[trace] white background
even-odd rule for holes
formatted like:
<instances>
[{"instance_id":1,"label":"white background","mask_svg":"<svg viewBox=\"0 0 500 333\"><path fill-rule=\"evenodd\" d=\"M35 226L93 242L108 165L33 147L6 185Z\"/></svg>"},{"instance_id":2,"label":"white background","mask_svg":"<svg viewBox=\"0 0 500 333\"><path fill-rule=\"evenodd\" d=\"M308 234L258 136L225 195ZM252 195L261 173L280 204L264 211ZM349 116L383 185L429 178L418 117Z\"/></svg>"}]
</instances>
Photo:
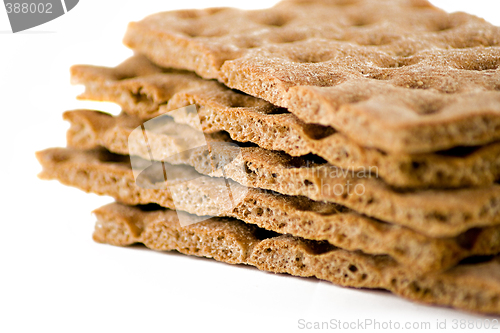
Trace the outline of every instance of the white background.
<instances>
[{"instance_id":1,"label":"white background","mask_svg":"<svg viewBox=\"0 0 500 333\"><path fill-rule=\"evenodd\" d=\"M41 170L34 157L34 151L52 146L64 146L67 124L61 120L62 111L78 108L94 108L116 113L120 110L115 105L75 101L75 97L83 88L70 86L68 69L72 64L83 63L114 66L132 54L120 43L127 23L158 11L182 8L202 8L206 6L235 6L243 8L260 8L272 5L270 1L249 1L243 2L217 0L203 1L112 1L82 0L71 12L53 21L19 34L11 34L5 9L0 5L0 109L3 127L1 131L1 172L0 313L0 332L244 332L248 331L281 332L300 331L297 321L361 320L431 322L433 329L437 321L447 321L448 331L452 331L452 320L488 318L448 309L418 305L383 292L341 288L323 281L265 273L249 267L227 265L208 259L189 257L174 253L160 253L138 248L120 248L97 244L91 240L94 219L90 211L113 200L62 186L56 182L41 182L35 176ZM463 10L486 18L500 26L500 6L497 0L456 1L434 0L435 4L450 11Z\"/></svg>"}]
</instances>

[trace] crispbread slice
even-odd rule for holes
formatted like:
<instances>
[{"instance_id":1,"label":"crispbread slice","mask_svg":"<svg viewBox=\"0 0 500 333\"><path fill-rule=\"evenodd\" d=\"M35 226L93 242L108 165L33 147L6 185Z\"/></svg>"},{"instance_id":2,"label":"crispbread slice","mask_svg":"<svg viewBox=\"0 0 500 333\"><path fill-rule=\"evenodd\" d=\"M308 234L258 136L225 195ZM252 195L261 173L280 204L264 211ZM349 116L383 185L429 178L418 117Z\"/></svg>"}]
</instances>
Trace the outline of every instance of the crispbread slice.
<instances>
[{"instance_id":1,"label":"crispbread slice","mask_svg":"<svg viewBox=\"0 0 500 333\"><path fill-rule=\"evenodd\" d=\"M376 149L362 147L330 127L326 127L306 124L293 115L262 100L238 93L216 82L202 79L191 73L170 70L166 72L153 64L141 56L134 56L115 68L78 65L71 68L72 83L85 85L85 92L78 97L85 99L109 101L117 103L129 114L146 120L193 103L199 106L198 113L203 130L207 133L225 131L235 140L241 142L250 141L266 149L284 151L293 156L299 156L311 153L320 156L335 166L358 171L363 169L376 168L379 176L389 185L402 188L451 187L479 186L490 184L500 177L500 143L494 143L481 147L456 149L452 151L423 154L387 154ZM177 122L190 123L190 119L176 118Z\"/></svg>"},{"instance_id":2,"label":"crispbread slice","mask_svg":"<svg viewBox=\"0 0 500 333\"><path fill-rule=\"evenodd\" d=\"M483 263L463 264L441 273L430 273L423 276L415 276L415 270L403 267L389 257L367 255L360 252L351 252L332 247L324 243L306 240L288 235L270 234L237 220L216 218L185 227L179 225L174 211L147 208L147 212L140 208L113 203L93 211L97 218L94 239L99 242L123 246L141 242L153 250L175 250L188 255L209 257L223 262L249 264L263 270L300 276L314 276L344 286L360 288L382 288L409 299L430 304L438 304L476 312L500 314L500 261L497 257Z\"/></svg>"},{"instance_id":3,"label":"crispbread slice","mask_svg":"<svg viewBox=\"0 0 500 333\"><path fill-rule=\"evenodd\" d=\"M103 150L96 150L84 152L60 148L47 150L38 153L38 157L44 168L41 177L47 179L57 179L64 184L75 186L86 191L113 196L118 201L133 205L155 203L168 208L176 208L197 215L230 216L275 232L291 234L309 239L325 240L336 246L351 250L361 250L367 253L390 255L404 265L411 265L420 272L440 270L454 265L462 258L478 254L494 254L500 252L500 226L470 230L455 237L443 238L431 238L401 226L380 222L360 215L341 206L311 201L303 197L284 196L255 189L247 189L244 193L237 184L230 185L235 197L242 198L234 206L226 207L210 195L214 193L219 193L227 184L220 178L200 177L203 181L196 184L182 185L176 189L184 194L181 201L174 205L170 192L165 190L139 188L134 182L131 170L124 156L110 154Z\"/></svg>"},{"instance_id":4,"label":"crispbread slice","mask_svg":"<svg viewBox=\"0 0 500 333\"><path fill-rule=\"evenodd\" d=\"M358 183L350 183L350 187L359 184L364 186L365 192L359 195L354 191L344 191L336 197L338 203L361 213L389 222L410 227L430 236L442 237L455 236L471 228L499 224L500 220L499 208L500 203L499 196L500 186L496 185L485 188L477 188L449 191L426 191L401 193L391 190L380 183L372 185L377 180L360 178ZM78 187L84 190L113 196L118 200L132 205L141 204L156 203L164 207L172 208L173 203L167 190L142 188L136 185L128 156L112 154L103 149L84 151L65 148L54 148L38 152L38 158L44 168L41 177L56 179L66 184ZM198 215L224 216L225 212L220 211L221 207L216 205L197 205L198 212L192 212L188 205L197 203L197 198L205 192L210 193L218 186L227 187L223 178L206 177L198 174L191 166L169 166L186 175L186 179L203 178L204 188L191 187L184 192L185 196L181 203L187 206L176 208ZM254 193L253 189L242 186L229 180L236 194L245 196ZM257 182L267 182L250 171L251 180ZM313 201L304 198L309 203L304 206L313 205ZM245 170L240 170L246 174L242 179L249 179ZM257 164L252 167L263 169ZM149 180L153 183L157 180L153 178ZM268 207L268 203L261 206ZM272 179L272 175L267 176Z\"/></svg>"},{"instance_id":5,"label":"crispbread slice","mask_svg":"<svg viewBox=\"0 0 500 333\"><path fill-rule=\"evenodd\" d=\"M399 192L387 187L384 183L368 174L344 173L337 168L302 159L292 158L284 154L255 147L243 147L239 150L221 149L217 151L217 159L225 161L222 174L222 168L215 169L207 156L209 150L204 146L177 154L183 147L176 142L177 138L164 135L164 131L157 133L146 131L150 145L143 144L136 147L135 153L144 158L149 159L149 154L174 164L187 164L193 166L200 173L218 177L228 177L245 186L266 189L289 195L305 196L314 200L331 202L344 205L359 212L387 221L407 226L430 236L439 237L455 236L471 227L492 223L499 219L496 208L500 186L496 185L474 189L444 190L430 190L411 192ZM99 146L103 146L116 153L124 155L128 153L128 139L130 131L139 123L128 115L113 118L105 114L90 111L74 111L65 113L65 117L73 123L67 134L69 145L82 149L91 149ZM227 136L221 133L205 137L210 142L229 143ZM183 133L182 138L190 136L190 127L172 123L176 130ZM491 215L484 215L487 210L491 210Z\"/></svg>"},{"instance_id":6,"label":"crispbread slice","mask_svg":"<svg viewBox=\"0 0 500 333\"><path fill-rule=\"evenodd\" d=\"M203 78L215 78L228 86L287 108L305 122L332 126L363 146L374 147L393 153L423 153L458 146L480 145L500 138L500 70L500 29L477 17L463 13L448 14L423 0L293 0L282 2L269 9L250 11L227 8L175 11L159 13L129 25L124 41L126 45L162 66L193 70Z\"/></svg>"}]
</instances>

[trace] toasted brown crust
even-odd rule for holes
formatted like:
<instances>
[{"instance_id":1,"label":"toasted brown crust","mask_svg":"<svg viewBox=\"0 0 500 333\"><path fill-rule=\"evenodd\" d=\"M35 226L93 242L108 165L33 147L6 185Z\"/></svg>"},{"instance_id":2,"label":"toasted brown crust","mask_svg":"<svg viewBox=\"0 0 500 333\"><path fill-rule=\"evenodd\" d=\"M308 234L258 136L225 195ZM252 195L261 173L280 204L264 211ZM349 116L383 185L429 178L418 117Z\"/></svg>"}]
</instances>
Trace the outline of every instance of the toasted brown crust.
<instances>
[{"instance_id":1,"label":"toasted brown crust","mask_svg":"<svg viewBox=\"0 0 500 333\"><path fill-rule=\"evenodd\" d=\"M351 250L361 250L367 253L390 255L403 265L411 265L421 272L440 270L450 267L463 258L478 254L494 254L500 252L500 227L496 226L468 231L455 237L443 238L432 238L401 226L380 222L360 215L341 206L311 201L302 197L288 197L253 189L242 192L236 184L231 185L234 194L241 198L235 206L225 207L220 203L209 201L204 196L211 193L217 193L227 185L218 178L202 177L203 183L189 185L190 189L176 188L183 191L183 200L174 205L170 192L165 190L139 188L135 183L125 156L113 155L101 150L84 152L60 148L46 150L38 153L38 157L44 168L41 177L47 179L56 179L65 184L77 187L86 191L113 196L117 200L131 205L155 203L168 208L176 208L197 215L227 216L234 217L263 228L281 233L288 233L309 239L325 240L336 246Z\"/></svg>"},{"instance_id":2,"label":"toasted brown crust","mask_svg":"<svg viewBox=\"0 0 500 333\"><path fill-rule=\"evenodd\" d=\"M459 265L443 273L431 273L416 278L413 269L403 267L387 256L373 256L330 247L322 243L306 240L288 235L266 235L258 232L257 228L237 220L216 218L185 227L180 226L174 211L164 210L143 211L139 208L114 203L100 208L94 211L97 221L94 238L98 242L124 246L135 243L142 243L153 250L176 250L184 254L209 257L225 262L249 264L263 270L300 276L314 276L344 286L360 288L382 288L409 299L425 303L444 305L475 312L500 314L500 260L495 258L484 263Z\"/></svg>"},{"instance_id":3,"label":"toasted brown crust","mask_svg":"<svg viewBox=\"0 0 500 333\"><path fill-rule=\"evenodd\" d=\"M81 65L73 66L71 70L73 83L84 84L86 89L80 98L85 99L109 101L117 103L129 114L146 120L190 104L198 105L198 112L203 130L207 133L225 131L235 140L241 142L250 141L266 149L283 151L293 156L301 156L311 153L320 156L335 166L356 170L376 168L380 177L389 185L402 188L451 187L477 186L490 184L500 177L500 161L497 157L500 153L500 143L494 143L473 149L459 149L455 152L418 154L387 154L376 149L362 147L329 127L318 126L304 123L294 115L261 100L231 90L216 82L201 79L194 74L171 70L166 72L150 63L147 59L141 56L135 56L114 68ZM179 119L175 121L189 124L190 119Z\"/></svg>"},{"instance_id":4,"label":"toasted brown crust","mask_svg":"<svg viewBox=\"0 0 500 333\"><path fill-rule=\"evenodd\" d=\"M127 46L146 55L160 66L189 69L206 78L215 78L228 86L287 108L305 122L333 126L361 145L378 148L391 153L421 153L465 145L477 145L500 139L500 94L499 89L500 29L474 16L463 13L448 14L425 1L415 0L372 0L340 1L319 0L307 1L282 1L271 9L248 11L227 8L165 12L156 14L129 25L124 41Z\"/></svg>"}]
</instances>

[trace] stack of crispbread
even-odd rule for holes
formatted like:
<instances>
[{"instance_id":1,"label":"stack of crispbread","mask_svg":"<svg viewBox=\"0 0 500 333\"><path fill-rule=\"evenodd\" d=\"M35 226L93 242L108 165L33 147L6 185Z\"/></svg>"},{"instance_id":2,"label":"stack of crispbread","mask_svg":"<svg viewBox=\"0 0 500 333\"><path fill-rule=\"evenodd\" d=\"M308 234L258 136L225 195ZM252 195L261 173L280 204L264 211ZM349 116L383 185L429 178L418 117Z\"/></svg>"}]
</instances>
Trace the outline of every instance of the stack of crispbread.
<instances>
[{"instance_id":1,"label":"stack of crispbread","mask_svg":"<svg viewBox=\"0 0 500 333\"><path fill-rule=\"evenodd\" d=\"M116 203L96 209L95 241L117 245L141 243L154 250L176 250L186 254L211 257L224 262L249 264L268 271L318 277L344 286L386 289L409 299L479 312L500 314L500 247L500 84L500 28L465 13L447 14L423 0L289 0L265 10L248 11L226 8L175 11L156 14L129 25L124 42L137 54L114 68L79 65L72 68L72 82L86 86L81 99L116 102L124 110L118 117L92 110L68 111L63 117L72 124L67 134L68 148L53 148L37 153L44 170L40 177L116 198ZM159 177L157 172L145 173L140 183L130 158L167 165L179 178ZM202 130L208 145L192 149L184 149ZM161 129L151 130L144 124L161 118ZM194 104L197 115L174 112ZM186 226L179 223L180 212L194 221ZM138 128L144 137L131 141ZM198 223L197 216L215 216ZM230 201L223 195L230 188ZM223 147L214 155L212 147Z\"/></svg>"}]
</instances>

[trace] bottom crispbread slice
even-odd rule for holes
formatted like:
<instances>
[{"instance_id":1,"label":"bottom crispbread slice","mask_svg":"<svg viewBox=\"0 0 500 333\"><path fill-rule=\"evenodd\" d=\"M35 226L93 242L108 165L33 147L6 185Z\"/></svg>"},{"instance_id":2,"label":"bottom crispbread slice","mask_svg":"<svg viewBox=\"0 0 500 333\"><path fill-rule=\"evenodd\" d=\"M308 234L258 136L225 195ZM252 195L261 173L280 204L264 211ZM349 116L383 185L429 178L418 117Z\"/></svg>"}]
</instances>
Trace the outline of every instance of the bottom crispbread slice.
<instances>
[{"instance_id":1,"label":"bottom crispbread slice","mask_svg":"<svg viewBox=\"0 0 500 333\"><path fill-rule=\"evenodd\" d=\"M268 232L234 219L215 218L185 227L181 227L174 211L151 207L146 210L114 203L100 208L94 211L97 221L94 238L98 242L124 246L136 243L142 243L153 250L175 250L188 255L210 257L223 262L249 264L263 270L300 276L312 276L344 286L360 288L382 288L409 299L425 303L444 305L476 312L500 314L500 257L494 257L484 262L472 264L461 264L444 272L427 274L416 278L411 268L404 268L388 256L379 256L367 255L360 252L351 252L336 248L326 243L307 240L289 235L282 235Z\"/></svg>"},{"instance_id":2,"label":"bottom crispbread slice","mask_svg":"<svg viewBox=\"0 0 500 333\"><path fill-rule=\"evenodd\" d=\"M500 226L470 230L453 238L434 238L426 236L407 228L371 219L338 205L316 202L303 197L285 196L256 189L247 189L242 200L229 209L222 209L208 202L205 196L226 186L223 179L201 176L206 182L189 185L190 189L182 190L185 194L178 204L174 205L170 191L165 190L140 188L135 183L126 156L115 155L101 149L86 151L57 148L39 152L38 157L44 168L41 177L48 179L56 179L65 184L77 187L86 191L113 196L118 201L132 205L154 203L172 209L176 208L197 215L228 216L280 233L287 233L313 240L325 240L336 246L351 250L359 250L373 254L387 254L404 265L411 265L418 273L440 270L450 267L463 258L474 255L496 254L500 252ZM237 192L242 189L233 183L231 188Z\"/></svg>"}]
</instances>

